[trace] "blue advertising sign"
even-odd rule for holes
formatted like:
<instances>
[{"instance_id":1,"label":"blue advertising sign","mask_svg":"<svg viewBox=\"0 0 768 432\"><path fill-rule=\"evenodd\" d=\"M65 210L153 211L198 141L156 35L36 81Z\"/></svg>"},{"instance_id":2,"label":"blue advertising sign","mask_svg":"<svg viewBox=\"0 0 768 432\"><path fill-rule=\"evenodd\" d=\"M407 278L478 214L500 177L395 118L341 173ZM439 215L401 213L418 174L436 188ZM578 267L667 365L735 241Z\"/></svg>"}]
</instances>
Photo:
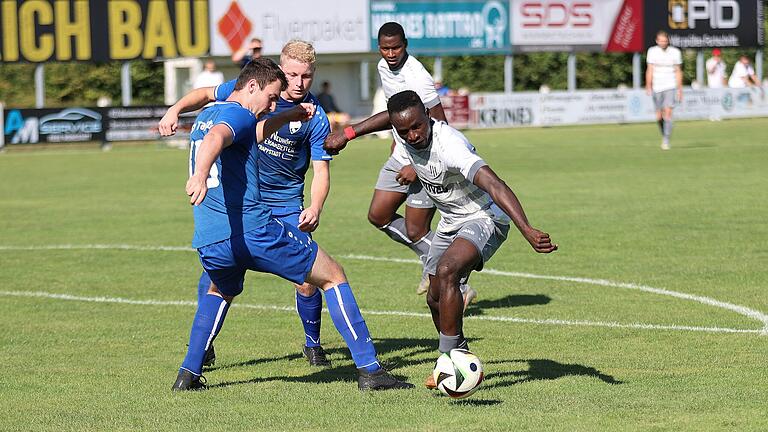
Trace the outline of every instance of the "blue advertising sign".
<instances>
[{"instance_id":1,"label":"blue advertising sign","mask_svg":"<svg viewBox=\"0 0 768 432\"><path fill-rule=\"evenodd\" d=\"M403 27L408 41L408 51L417 54L439 55L444 54L452 55L511 52L509 29L509 2L496 0L469 0L436 2L420 0L397 0L393 1L371 0L371 46L374 51L378 49L377 37L379 28L385 23L392 21L400 23Z\"/></svg>"}]
</instances>

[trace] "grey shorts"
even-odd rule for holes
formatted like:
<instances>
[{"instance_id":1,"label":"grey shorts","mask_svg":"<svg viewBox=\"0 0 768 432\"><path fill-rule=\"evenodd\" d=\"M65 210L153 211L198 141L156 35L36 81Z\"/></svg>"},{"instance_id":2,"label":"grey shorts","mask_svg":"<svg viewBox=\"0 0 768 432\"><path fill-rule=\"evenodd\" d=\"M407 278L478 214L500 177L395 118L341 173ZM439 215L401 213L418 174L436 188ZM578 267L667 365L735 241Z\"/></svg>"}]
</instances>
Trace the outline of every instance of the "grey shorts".
<instances>
[{"instance_id":1,"label":"grey shorts","mask_svg":"<svg viewBox=\"0 0 768 432\"><path fill-rule=\"evenodd\" d=\"M429 275L435 275L437 266L439 261L447 249L453 242L457 238L462 238L471 242L476 248L480 254L482 259L474 270L481 271L484 265L495 253L506 239L511 226L493 222L494 221L486 218L469 221L465 223L456 231L452 233L447 233L436 231L427 257L424 269Z\"/></svg>"},{"instance_id":2,"label":"grey shorts","mask_svg":"<svg viewBox=\"0 0 768 432\"><path fill-rule=\"evenodd\" d=\"M653 92L652 96L656 110L661 110L664 108L673 108L676 104L676 89L671 89L658 92Z\"/></svg>"},{"instance_id":3,"label":"grey shorts","mask_svg":"<svg viewBox=\"0 0 768 432\"><path fill-rule=\"evenodd\" d=\"M409 185L402 185L395 179L403 165L392 157L390 157L380 171L375 189L379 190L402 193L407 195L406 205L413 208L432 208L436 207L426 192L419 181L417 181Z\"/></svg>"}]
</instances>

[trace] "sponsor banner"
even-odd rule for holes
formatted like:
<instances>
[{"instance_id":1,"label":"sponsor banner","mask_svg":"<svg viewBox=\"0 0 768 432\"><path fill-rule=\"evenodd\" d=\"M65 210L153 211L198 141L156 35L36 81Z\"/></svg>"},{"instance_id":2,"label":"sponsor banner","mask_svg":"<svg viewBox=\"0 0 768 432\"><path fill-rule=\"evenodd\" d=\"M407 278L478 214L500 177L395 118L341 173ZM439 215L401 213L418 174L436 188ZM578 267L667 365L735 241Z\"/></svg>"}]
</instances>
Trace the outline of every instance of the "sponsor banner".
<instances>
[{"instance_id":1,"label":"sponsor banner","mask_svg":"<svg viewBox=\"0 0 768 432\"><path fill-rule=\"evenodd\" d=\"M553 92L548 94L532 93L498 94L475 94L470 96L471 120L469 127L481 127L553 126L562 125L625 123L655 121L655 108L651 97L641 90L597 90L595 91ZM679 120L714 119L745 117L768 117L768 99L765 88L754 88L742 89L720 89L684 90L683 101L674 109L674 117Z\"/></svg>"},{"instance_id":2,"label":"sponsor banner","mask_svg":"<svg viewBox=\"0 0 768 432\"><path fill-rule=\"evenodd\" d=\"M1 101L0 104L0 131L4 131L5 127L4 126L4 105ZM5 135L4 133L0 133L0 150L2 150L5 145Z\"/></svg>"},{"instance_id":3,"label":"sponsor banner","mask_svg":"<svg viewBox=\"0 0 768 432\"><path fill-rule=\"evenodd\" d=\"M670 33L670 43L679 48L748 47L764 46L764 35L763 6L760 0L670 0L666 1L650 1L645 3L645 47L655 46L655 35L660 29Z\"/></svg>"},{"instance_id":4,"label":"sponsor banner","mask_svg":"<svg viewBox=\"0 0 768 432\"><path fill-rule=\"evenodd\" d=\"M470 95L471 122L470 127L490 128L499 127L538 126L541 122L538 116L539 110L539 93L515 93L511 94L495 93Z\"/></svg>"},{"instance_id":5,"label":"sponsor banner","mask_svg":"<svg viewBox=\"0 0 768 432\"><path fill-rule=\"evenodd\" d=\"M751 87L753 88L735 89L728 88L718 89L684 90L683 100L674 110L674 118L683 120L736 118L743 117L763 117L768 116L768 99L766 95L767 88ZM655 121L655 109L651 97L640 91L631 91L629 109L627 113L627 121L633 122L638 121Z\"/></svg>"},{"instance_id":6,"label":"sponsor banner","mask_svg":"<svg viewBox=\"0 0 768 432\"><path fill-rule=\"evenodd\" d=\"M97 108L78 108L54 109L9 109L5 110L4 131L6 145L46 143L60 143L94 141L100 141L104 140L103 113Z\"/></svg>"},{"instance_id":7,"label":"sponsor banner","mask_svg":"<svg viewBox=\"0 0 768 432\"><path fill-rule=\"evenodd\" d=\"M161 139L158 129L158 123L168 109L166 106L146 106L142 107L118 107L104 108L105 134L106 141L119 141L152 140ZM176 137L183 138L188 135L195 118L195 113L180 116Z\"/></svg>"},{"instance_id":8,"label":"sponsor banner","mask_svg":"<svg viewBox=\"0 0 768 432\"><path fill-rule=\"evenodd\" d=\"M82 107L59 109L6 109L2 120L4 141L6 145L26 144L119 141L148 140L161 139L157 127L158 123L167 110L167 106L148 106L146 107L110 107L106 108ZM188 134L194 120L195 114L190 114L180 117L177 137L184 139Z\"/></svg>"},{"instance_id":9,"label":"sponsor banner","mask_svg":"<svg viewBox=\"0 0 768 432\"><path fill-rule=\"evenodd\" d=\"M370 49L374 51L378 49L378 29L386 22L395 21L403 26L408 43L408 50L414 54L447 55L509 52L511 49L509 31L509 0L470 0L443 2L436 2L420 0L371 0L370 11Z\"/></svg>"},{"instance_id":10,"label":"sponsor banner","mask_svg":"<svg viewBox=\"0 0 768 432\"><path fill-rule=\"evenodd\" d=\"M351 53L368 52L370 47L367 39L369 6L367 0L325 0L321 2L299 1L271 2L264 0L217 0L210 3L211 54L219 56L229 56L247 44L253 36L262 39L265 55L276 55L280 53L283 45L292 39L306 40L313 44L317 53Z\"/></svg>"},{"instance_id":11,"label":"sponsor banner","mask_svg":"<svg viewBox=\"0 0 768 432\"><path fill-rule=\"evenodd\" d=\"M209 50L208 0L166 0L77 1L67 0L3 0L0 15L2 26L0 49L0 62L92 61L97 62L143 58L147 59L204 56Z\"/></svg>"},{"instance_id":12,"label":"sponsor banner","mask_svg":"<svg viewBox=\"0 0 768 432\"><path fill-rule=\"evenodd\" d=\"M457 128L466 128L470 121L469 95L448 95L439 97L444 110L448 123Z\"/></svg>"},{"instance_id":13,"label":"sponsor banner","mask_svg":"<svg viewBox=\"0 0 768 432\"><path fill-rule=\"evenodd\" d=\"M642 50L643 34L643 1L636 0L511 0L511 8L512 46L515 51L620 51L629 52Z\"/></svg>"}]
</instances>

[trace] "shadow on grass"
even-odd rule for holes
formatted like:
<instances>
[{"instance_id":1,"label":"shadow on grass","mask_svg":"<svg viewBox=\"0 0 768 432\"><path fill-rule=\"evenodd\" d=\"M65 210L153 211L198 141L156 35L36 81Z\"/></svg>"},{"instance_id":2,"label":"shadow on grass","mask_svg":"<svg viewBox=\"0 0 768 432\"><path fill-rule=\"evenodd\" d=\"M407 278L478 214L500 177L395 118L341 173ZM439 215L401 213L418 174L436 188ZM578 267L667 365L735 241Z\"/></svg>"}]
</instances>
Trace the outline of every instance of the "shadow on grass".
<instances>
[{"instance_id":1,"label":"shadow on grass","mask_svg":"<svg viewBox=\"0 0 768 432\"><path fill-rule=\"evenodd\" d=\"M612 376L605 374L594 368L579 364L570 364L562 363L547 359L514 359L503 361L489 361L486 365L508 365L514 363L528 363L528 369L515 371L503 372L490 372L486 380L486 388L503 387L535 381L544 380L554 380L570 376L583 376L596 378L609 385L618 385L623 383Z\"/></svg>"},{"instance_id":2,"label":"shadow on grass","mask_svg":"<svg viewBox=\"0 0 768 432\"><path fill-rule=\"evenodd\" d=\"M387 338L374 340L377 352L381 356L387 358L382 363L385 368L390 370L417 365L432 365L436 356L437 344L437 338ZM306 383L327 383L341 381L356 381L357 373L354 367L350 367L351 360L349 350L345 347L325 349L333 364L338 363L342 365L321 369L308 366L309 374L301 376L283 376L259 377L247 380L225 382L209 385L208 388L215 388L228 387L234 385L259 383L275 381ZM256 358L248 361L226 364L205 369L204 373L222 370L256 366L272 363L287 361L304 361L302 353L298 353L274 357ZM397 378L404 380L403 376L392 373Z\"/></svg>"},{"instance_id":3,"label":"shadow on grass","mask_svg":"<svg viewBox=\"0 0 768 432\"><path fill-rule=\"evenodd\" d=\"M490 361L486 363L487 378L484 384L485 388L504 387L540 380L554 380L570 376L583 376L596 378L607 384L616 385L624 383L592 367L579 364L568 364L546 359L514 359ZM297 383L321 383L344 382L354 383L357 378L357 371L350 365L349 352L346 348L333 348L326 351L335 365L328 368L308 368L308 374L299 376L265 376L244 380L223 382L209 385L209 389L277 381ZM375 340L378 353L386 355L385 368L395 371L394 376L400 379L406 378L396 373L396 369L419 365L433 365L437 341L431 338L391 338ZM248 361L228 364L208 369L205 372L261 365L286 361L304 361L302 355L298 353L274 357L256 358ZM497 405L502 401L473 399L455 402L476 405ZM491 369L514 369L510 371L496 372L488 368L492 365ZM527 364L527 369L522 369L520 364Z\"/></svg>"},{"instance_id":4,"label":"shadow on grass","mask_svg":"<svg viewBox=\"0 0 768 432\"><path fill-rule=\"evenodd\" d=\"M450 403L455 406L492 406L497 405L503 403L502 401L494 399L458 399L456 400L452 400Z\"/></svg>"},{"instance_id":5,"label":"shadow on grass","mask_svg":"<svg viewBox=\"0 0 768 432\"><path fill-rule=\"evenodd\" d=\"M238 385L255 384L276 381L298 383L313 383L317 384L321 383L344 382L355 382L357 375L353 368L346 366L339 366L322 369L313 369L312 373L302 376L280 376L258 377L246 380L230 381L225 381L220 383L209 385L208 388L223 388Z\"/></svg>"},{"instance_id":6,"label":"shadow on grass","mask_svg":"<svg viewBox=\"0 0 768 432\"><path fill-rule=\"evenodd\" d=\"M548 295L538 294L533 295L529 294L519 294L517 295L510 295L498 299L480 300L475 303L470 304L465 313L465 316L475 316L484 314L484 309L501 308L506 308L526 306L543 305L549 304L552 300Z\"/></svg>"}]
</instances>

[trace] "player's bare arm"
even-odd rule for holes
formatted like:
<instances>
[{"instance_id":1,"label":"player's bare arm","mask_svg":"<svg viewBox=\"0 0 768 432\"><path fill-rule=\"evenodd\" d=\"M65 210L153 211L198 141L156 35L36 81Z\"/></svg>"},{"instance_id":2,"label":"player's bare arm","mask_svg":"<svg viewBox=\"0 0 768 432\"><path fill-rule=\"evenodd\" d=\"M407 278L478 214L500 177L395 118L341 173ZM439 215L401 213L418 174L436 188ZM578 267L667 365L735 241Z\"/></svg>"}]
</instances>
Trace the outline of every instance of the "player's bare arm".
<instances>
[{"instance_id":1,"label":"player's bare arm","mask_svg":"<svg viewBox=\"0 0 768 432\"><path fill-rule=\"evenodd\" d=\"M647 67L645 76L646 86L646 93L649 95L653 94L652 93L653 69L653 64L648 64Z\"/></svg>"},{"instance_id":2,"label":"player's bare arm","mask_svg":"<svg viewBox=\"0 0 768 432\"><path fill-rule=\"evenodd\" d=\"M310 103L302 103L289 110L284 111L269 118L258 122L256 126L257 142L261 142L268 137L279 130L284 125L292 121L307 121L314 115L316 108L314 104Z\"/></svg>"},{"instance_id":3,"label":"player's bare arm","mask_svg":"<svg viewBox=\"0 0 768 432\"><path fill-rule=\"evenodd\" d=\"M303 210L299 217L299 223L298 228L305 232L312 232L316 230L319 225L321 214L330 189L330 161L324 160L312 161L313 177L311 185L311 202L309 207Z\"/></svg>"},{"instance_id":4,"label":"player's bare arm","mask_svg":"<svg viewBox=\"0 0 768 432\"><path fill-rule=\"evenodd\" d=\"M552 243L549 234L532 227L529 223L521 204L512 190L496 174L490 167L484 166L478 170L473 179L473 183L488 193L496 204L510 217L515 225L535 250L540 253L550 253L557 250L558 246Z\"/></svg>"},{"instance_id":5,"label":"player's bare arm","mask_svg":"<svg viewBox=\"0 0 768 432\"><path fill-rule=\"evenodd\" d=\"M233 136L231 129L227 126L223 124L217 124L206 134L195 156L195 171L186 184L186 192L190 199L190 205L199 205L204 199L208 191L207 182L211 168L221 153L223 149L232 144Z\"/></svg>"},{"instance_id":6,"label":"player's bare arm","mask_svg":"<svg viewBox=\"0 0 768 432\"><path fill-rule=\"evenodd\" d=\"M356 137L375 132L386 130L391 127L387 111L382 111L356 124L349 126L342 132L330 133L324 142L324 149L330 154L335 155L345 148L348 142Z\"/></svg>"},{"instance_id":7,"label":"player's bare arm","mask_svg":"<svg viewBox=\"0 0 768 432\"><path fill-rule=\"evenodd\" d=\"M682 69L680 65L675 65L675 73L677 93L677 98L679 104L683 99L683 74Z\"/></svg>"},{"instance_id":8,"label":"player's bare arm","mask_svg":"<svg viewBox=\"0 0 768 432\"><path fill-rule=\"evenodd\" d=\"M175 134L178 126L178 119L180 114L198 110L205 106L206 104L214 101L215 97L214 92L216 87L203 87L191 91L184 96L168 109L166 113L159 122L158 127L161 136L171 136Z\"/></svg>"}]
</instances>

